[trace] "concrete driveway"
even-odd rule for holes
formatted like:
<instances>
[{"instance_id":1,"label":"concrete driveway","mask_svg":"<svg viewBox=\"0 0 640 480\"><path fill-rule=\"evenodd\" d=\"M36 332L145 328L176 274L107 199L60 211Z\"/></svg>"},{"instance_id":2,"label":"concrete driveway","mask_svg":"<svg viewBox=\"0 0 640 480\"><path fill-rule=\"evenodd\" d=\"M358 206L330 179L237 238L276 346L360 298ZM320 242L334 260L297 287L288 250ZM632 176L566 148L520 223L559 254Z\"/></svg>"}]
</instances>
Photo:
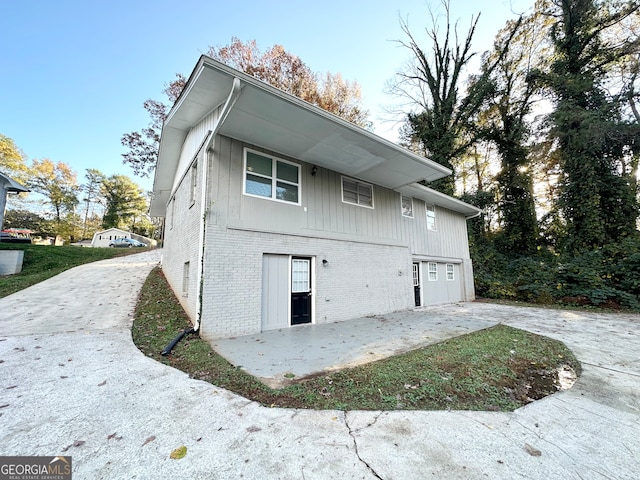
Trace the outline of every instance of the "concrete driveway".
<instances>
[{"instance_id":1,"label":"concrete driveway","mask_svg":"<svg viewBox=\"0 0 640 480\"><path fill-rule=\"evenodd\" d=\"M266 408L144 357L132 343L129 328L137 292L148 272L159 260L160 251L153 251L83 266L0 300L0 455L72 455L75 479L329 479L522 478L531 479L636 479L640 470L640 317L636 315L599 315L474 303L423 309L421 314L460 321L502 322L565 341L583 363L584 373L573 388L510 413L484 412L372 412L306 411ZM172 449L185 445L188 454L181 460L169 459Z\"/></svg>"}]
</instances>

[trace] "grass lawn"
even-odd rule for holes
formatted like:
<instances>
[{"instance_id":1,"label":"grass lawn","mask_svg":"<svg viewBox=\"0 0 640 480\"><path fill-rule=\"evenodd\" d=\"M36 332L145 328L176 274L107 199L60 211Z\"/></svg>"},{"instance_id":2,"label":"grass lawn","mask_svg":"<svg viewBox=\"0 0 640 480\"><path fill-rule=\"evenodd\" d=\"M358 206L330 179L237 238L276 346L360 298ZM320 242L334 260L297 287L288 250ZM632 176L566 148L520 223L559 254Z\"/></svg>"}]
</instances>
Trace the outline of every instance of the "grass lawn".
<instances>
[{"instance_id":1,"label":"grass lawn","mask_svg":"<svg viewBox=\"0 0 640 480\"><path fill-rule=\"evenodd\" d=\"M140 253L141 249L87 248L72 246L50 246L26 244L20 244L0 243L0 250L25 250L22 273L6 276L0 276L0 298L16 292L54 276L72 267L91 262L136 253Z\"/></svg>"},{"instance_id":2,"label":"grass lawn","mask_svg":"<svg viewBox=\"0 0 640 480\"><path fill-rule=\"evenodd\" d=\"M188 373L191 377L209 382L267 406L297 408L355 410L438 410L453 409L511 411L555 391L552 372L566 364L580 374L580 364L572 353L561 342L502 325L466 335L369 364L299 380L281 389L272 389L216 354L207 342L194 335L187 335L166 358L159 354L178 332L191 326L185 314L166 282L160 268L152 271L144 285L137 304L132 331L134 342L146 355Z\"/></svg>"}]
</instances>

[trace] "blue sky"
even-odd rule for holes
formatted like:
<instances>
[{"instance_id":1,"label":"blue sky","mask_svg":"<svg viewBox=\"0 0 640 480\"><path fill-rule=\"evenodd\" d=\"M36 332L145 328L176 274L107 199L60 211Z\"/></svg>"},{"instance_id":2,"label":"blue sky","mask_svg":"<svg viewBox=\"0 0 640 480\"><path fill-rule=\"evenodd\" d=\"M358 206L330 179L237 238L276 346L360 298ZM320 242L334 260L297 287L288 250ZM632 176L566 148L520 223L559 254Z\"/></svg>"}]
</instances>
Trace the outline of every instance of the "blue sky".
<instances>
[{"instance_id":1,"label":"blue sky","mask_svg":"<svg viewBox=\"0 0 640 480\"><path fill-rule=\"evenodd\" d=\"M149 119L141 104L148 98L161 99L163 86L178 72L189 75L199 56L211 46L224 46L235 36L244 41L255 39L263 50L277 43L301 58L313 71L339 73L346 79L360 82L365 108L371 112L376 133L389 137L392 123L384 121L386 108L396 101L384 93L385 84L409 57L408 50L399 47L394 40L403 39L399 18L407 19L411 30L420 39L425 28L431 25L428 8L442 13L440 0L326 0L322 2L303 2L288 0L250 0L243 2L220 1L116 0L101 2L82 0L3 0L0 22L0 43L2 50L0 133L12 138L29 159L44 158L69 163L82 182L85 168L97 168L106 174L121 173L133 177L132 169L122 163L121 134L146 127ZM465 35L472 15L482 12L473 48L479 52L490 48L495 34L515 12L527 12L534 0L493 0L486 2L451 0L452 19L459 19L459 30ZM152 179L136 179L146 189L151 189Z\"/></svg>"}]
</instances>

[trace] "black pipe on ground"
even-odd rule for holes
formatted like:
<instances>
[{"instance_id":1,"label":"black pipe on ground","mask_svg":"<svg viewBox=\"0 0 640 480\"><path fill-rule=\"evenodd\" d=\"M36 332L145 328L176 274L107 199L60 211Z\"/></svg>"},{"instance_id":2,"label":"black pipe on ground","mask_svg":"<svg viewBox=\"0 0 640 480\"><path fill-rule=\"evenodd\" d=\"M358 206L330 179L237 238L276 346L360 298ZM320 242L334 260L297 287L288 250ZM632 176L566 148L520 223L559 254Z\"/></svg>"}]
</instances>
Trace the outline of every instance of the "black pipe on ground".
<instances>
[{"instance_id":1,"label":"black pipe on ground","mask_svg":"<svg viewBox=\"0 0 640 480\"><path fill-rule=\"evenodd\" d=\"M181 332L165 347L161 353L162 357L168 355L178 342L185 336L185 335L196 332L195 331L192 327L188 329Z\"/></svg>"}]
</instances>

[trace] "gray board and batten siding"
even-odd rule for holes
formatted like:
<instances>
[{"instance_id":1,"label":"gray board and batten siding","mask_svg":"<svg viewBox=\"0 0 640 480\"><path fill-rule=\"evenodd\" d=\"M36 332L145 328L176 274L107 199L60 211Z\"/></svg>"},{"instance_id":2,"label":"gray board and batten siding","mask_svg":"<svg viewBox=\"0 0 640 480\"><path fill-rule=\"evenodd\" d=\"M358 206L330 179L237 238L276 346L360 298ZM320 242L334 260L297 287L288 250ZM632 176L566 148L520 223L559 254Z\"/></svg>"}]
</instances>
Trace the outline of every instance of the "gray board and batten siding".
<instances>
[{"instance_id":1,"label":"gray board and batten siding","mask_svg":"<svg viewBox=\"0 0 640 480\"><path fill-rule=\"evenodd\" d=\"M316 173L312 175L313 166L297 160L225 137L219 136L216 140L216 144L210 178L211 210L210 222L231 228L282 234L300 235L346 241L363 241L367 243L408 247L412 255L441 257L462 259L469 258L466 221L464 215L436 206L437 216L436 231L428 231L426 223L426 207L423 201L414 198L414 218L404 217L401 212L400 193L373 184L374 209L342 202L342 175L338 172L316 167ZM301 166L300 205L285 203L243 194L244 148L263 152Z\"/></svg>"}]
</instances>

